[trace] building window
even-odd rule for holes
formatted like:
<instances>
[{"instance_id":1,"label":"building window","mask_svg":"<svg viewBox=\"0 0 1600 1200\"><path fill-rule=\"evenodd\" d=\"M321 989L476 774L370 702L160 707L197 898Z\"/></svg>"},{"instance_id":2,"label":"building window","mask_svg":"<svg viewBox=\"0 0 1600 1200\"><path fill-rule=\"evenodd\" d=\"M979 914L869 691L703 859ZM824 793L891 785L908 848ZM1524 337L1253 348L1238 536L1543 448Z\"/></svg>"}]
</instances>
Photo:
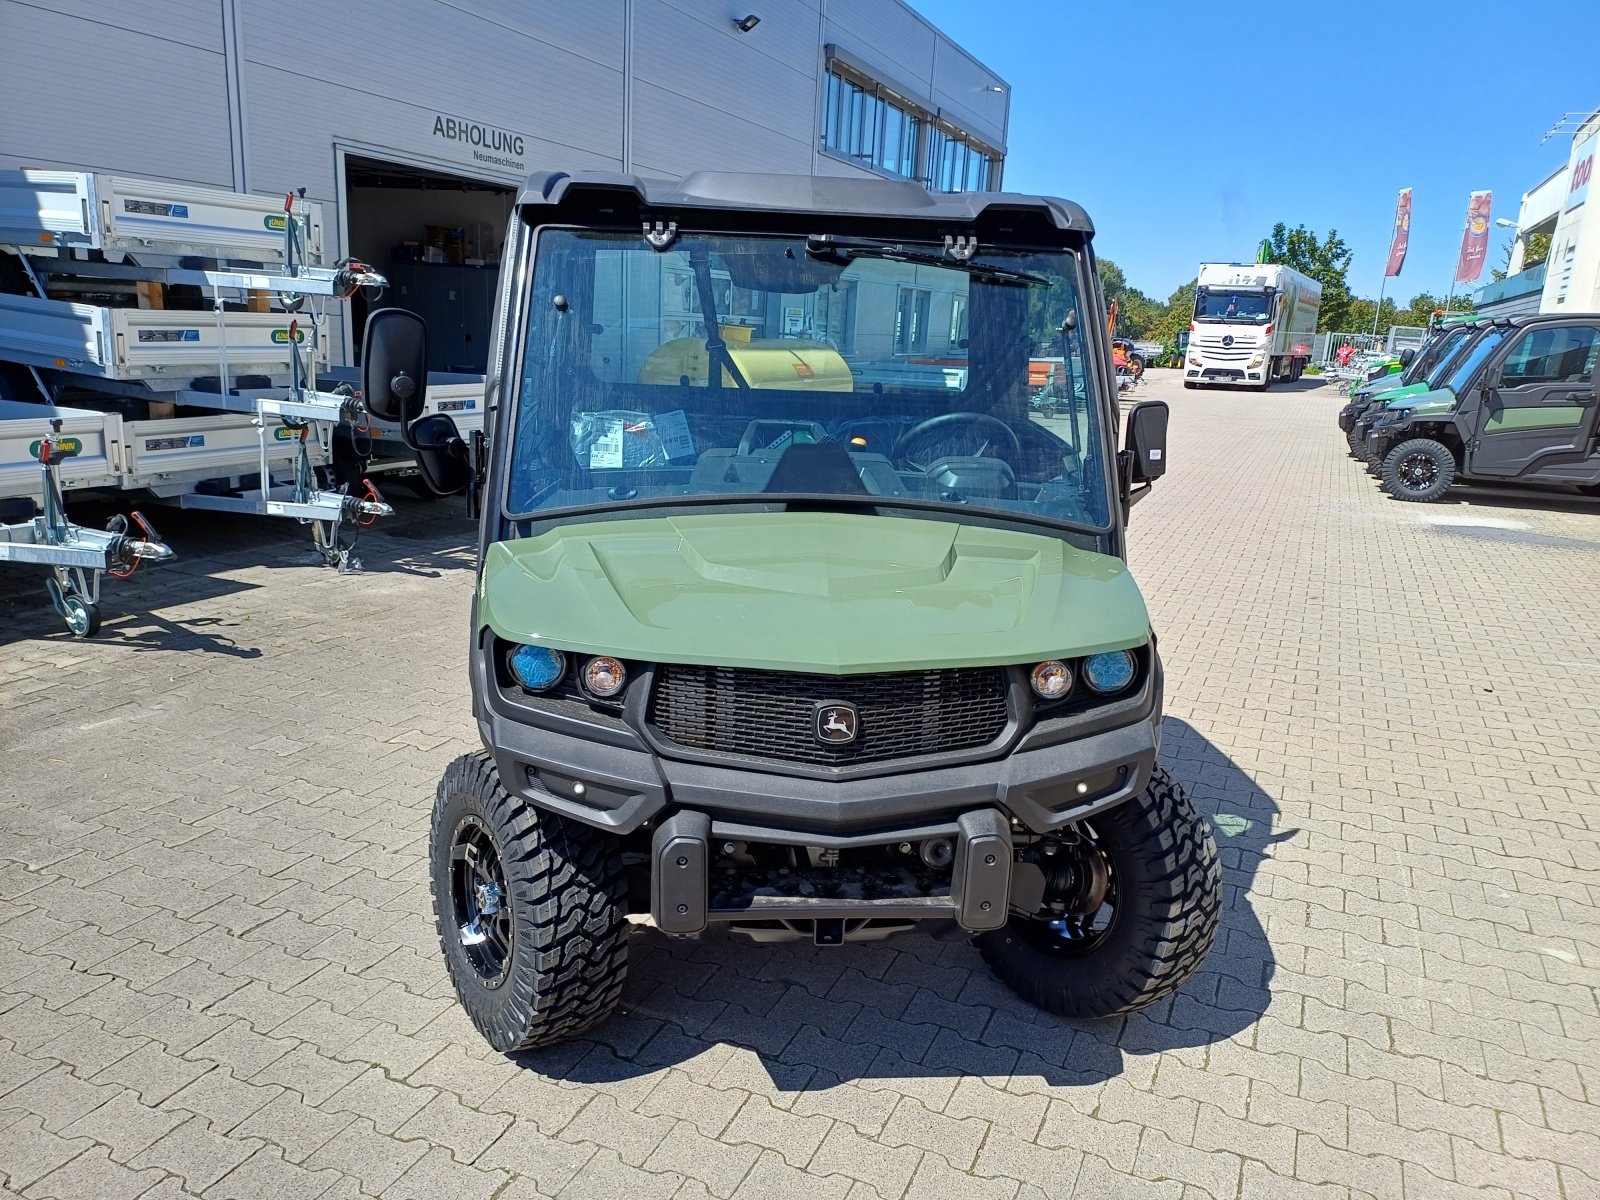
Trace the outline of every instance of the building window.
<instances>
[{"instance_id":1,"label":"building window","mask_svg":"<svg viewBox=\"0 0 1600 1200\"><path fill-rule=\"evenodd\" d=\"M1000 156L952 124L840 62L830 61L826 79L821 137L824 151L891 176L915 180L934 191L959 192L990 190L998 186Z\"/></svg>"},{"instance_id":2,"label":"building window","mask_svg":"<svg viewBox=\"0 0 1600 1200\"><path fill-rule=\"evenodd\" d=\"M953 193L990 190L994 183L997 157L972 144L961 135L936 127L929 133L928 169L923 181L930 190Z\"/></svg>"},{"instance_id":3,"label":"building window","mask_svg":"<svg viewBox=\"0 0 1600 1200\"><path fill-rule=\"evenodd\" d=\"M917 178L919 142L922 120L918 115L876 92L872 85L846 78L837 72L830 72L827 78L822 145L830 151L904 178Z\"/></svg>"},{"instance_id":4,"label":"building window","mask_svg":"<svg viewBox=\"0 0 1600 1200\"><path fill-rule=\"evenodd\" d=\"M952 347L958 347L968 338L967 325L967 301L965 297L956 297L952 300L951 317L948 341Z\"/></svg>"},{"instance_id":5,"label":"building window","mask_svg":"<svg viewBox=\"0 0 1600 1200\"><path fill-rule=\"evenodd\" d=\"M931 289L901 286L898 291L894 346L894 353L898 355L925 353L927 348L927 329L932 296Z\"/></svg>"}]
</instances>

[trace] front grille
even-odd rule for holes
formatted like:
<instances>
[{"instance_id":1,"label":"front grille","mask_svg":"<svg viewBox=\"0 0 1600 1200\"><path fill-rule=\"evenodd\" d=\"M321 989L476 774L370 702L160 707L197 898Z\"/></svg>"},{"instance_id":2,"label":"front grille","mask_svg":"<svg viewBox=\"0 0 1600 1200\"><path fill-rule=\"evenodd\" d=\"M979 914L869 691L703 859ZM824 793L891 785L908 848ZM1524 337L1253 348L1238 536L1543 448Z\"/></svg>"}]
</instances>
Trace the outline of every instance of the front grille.
<instances>
[{"instance_id":1,"label":"front grille","mask_svg":"<svg viewBox=\"0 0 1600 1200\"><path fill-rule=\"evenodd\" d=\"M857 764L965 750L987 745L1000 737L1008 724L1007 675L1002 667L968 668L842 677L718 667L667 664L657 668L646 719L660 737L681 747L709 753L830 766ZM860 728L856 742L843 746L819 742L814 728L817 704L844 702L857 707Z\"/></svg>"}]
</instances>

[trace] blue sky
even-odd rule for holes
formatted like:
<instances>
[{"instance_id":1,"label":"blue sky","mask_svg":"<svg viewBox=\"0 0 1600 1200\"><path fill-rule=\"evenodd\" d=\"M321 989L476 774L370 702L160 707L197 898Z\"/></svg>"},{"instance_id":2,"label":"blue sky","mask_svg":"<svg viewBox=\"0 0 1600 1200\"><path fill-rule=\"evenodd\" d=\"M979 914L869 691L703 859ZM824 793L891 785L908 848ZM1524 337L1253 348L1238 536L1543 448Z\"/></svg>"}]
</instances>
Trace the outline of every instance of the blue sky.
<instances>
[{"instance_id":1,"label":"blue sky","mask_svg":"<svg viewBox=\"0 0 1600 1200\"><path fill-rule=\"evenodd\" d=\"M1192 277L1199 261L1248 261L1274 222L1303 223L1321 235L1336 227L1355 253L1348 279L1357 295L1377 294L1399 188L1415 189L1408 260L1387 294L1444 293L1453 273L1470 190L1492 189L1495 216L1515 219L1521 196L1568 159L1571 132L1539 142L1561 114L1600 106L1600 0L1497 0L1339 0L1331 4L1106 3L1101 0L911 0L911 4L1007 80L1013 90L1005 186L1011 190L1054 193L1082 202L1097 224L1097 251L1122 266L1130 283L1159 300ZM1495 228L1487 266L1498 267L1507 230Z\"/></svg>"}]
</instances>

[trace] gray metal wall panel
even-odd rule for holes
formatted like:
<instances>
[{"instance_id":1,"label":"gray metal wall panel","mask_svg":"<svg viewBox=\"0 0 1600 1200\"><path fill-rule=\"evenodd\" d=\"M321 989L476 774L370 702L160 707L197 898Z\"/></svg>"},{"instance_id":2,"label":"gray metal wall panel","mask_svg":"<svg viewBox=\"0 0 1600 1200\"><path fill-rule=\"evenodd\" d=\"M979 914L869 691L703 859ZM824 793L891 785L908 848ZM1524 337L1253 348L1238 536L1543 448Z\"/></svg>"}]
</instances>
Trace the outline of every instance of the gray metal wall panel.
<instances>
[{"instance_id":1,"label":"gray metal wall panel","mask_svg":"<svg viewBox=\"0 0 1600 1200\"><path fill-rule=\"evenodd\" d=\"M941 109L941 115L993 146L1004 148L1008 95L987 90L1000 82L994 74L956 44L941 35L936 42L933 82L934 97Z\"/></svg>"},{"instance_id":2,"label":"gray metal wall panel","mask_svg":"<svg viewBox=\"0 0 1600 1200\"><path fill-rule=\"evenodd\" d=\"M903 84L921 89L931 99L936 36L934 29L899 0L825 0L825 42L837 44L869 64L881 64L885 74Z\"/></svg>"},{"instance_id":3,"label":"gray metal wall panel","mask_svg":"<svg viewBox=\"0 0 1600 1200\"><path fill-rule=\"evenodd\" d=\"M0 165L76 168L226 186L232 186L231 149L224 60L221 53L168 37L6 0L0 0L0 41L6 49L0 73ZM204 10L221 32L216 3L189 5ZM205 37L206 21L197 19L193 37ZM66 63L71 63L70 78L62 74Z\"/></svg>"},{"instance_id":4,"label":"gray metal wall panel","mask_svg":"<svg viewBox=\"0 0 1600 1200\"><path fill-rule=\"evenodd\" d=\"M725 166L747 161L747 169L809 170L817 101L818 27L816 12L794 4L770 13L751 34L738 34L731 21L719 14L692 16L668 0L635 0L633 157L636 164L678 162ZM788 165L757 167L756 162Z\"/></svg>"},{"instance_id":5,"label":"gray metal wall panel","mask_svg":"<svg viewBox=\"0 0 1600 1200\"><path fill-rule=\"evenodd\" d=\"M469 147L434 136L434 115L440 114L520 134L530 143L521 159L530 169L547 164L546 146L578 163L620 162L623 92L621 70L600 60L622 45L622 0L595 0L584 5L593 44L606 53L580 54L543 38L541 16L564 6L563 0L545 0L524 6L529 14L520 26L477 16L440 0L358 0L331 6L281 0L241 0L246 116L252 187L261 163L257 138L278 139L273 127L285 124L282 97L315 92L316 104L293 103L291 125L304 118L334 134L418 154L450 159L480 173L496 174L495 164L474 160ZM319 30L315 39L281 36L285 19ZM562 38L570 37L570 14L551 25ZM376 69L352 68L351 47ZM275 72L272 87L258 87L263 68Z\"/></svg>"},{"instance_id":6,"label":"gray metal wall panel","mask_svg":"<svg viewBox=\"0 0 1600 1200\"><path fill-rule=\"evenodd\" d=\"M222 52L222 0L138 0L137 4L126 0L25 0L29 6L121 30L147 34L201 49ZM5 30L4 16L0 16L0 32Z\"/></svg>"},{"instance_id":7,"label":"gray metal wall panel","mask_svg":"<svg viewBox=\"0 0 1600 1200\"><path fill-rule=\"evenodd\" d=\"M311 199L337 201L335 143L373 157L417 162L445 171L518 184L532 171L552 166L619 170L620 156L600 154L590 148L564 145L523 132L523 169L509 168L474 158L472 147L432 136L437 109L318 81L247 62L244 72L245 93L250 99L246 112L249 190L263 192L305 186ZM258 97L284 94L287 89L299 97L288 118L261 103ZM471 111L459 111L459 116L473 118Z\"/></svg>"},{"instance_id":8,"label":"gray metal wall panel","mask_svg":"<svg viewBox=\"0 0 1600 1200\"><path fill-rule=\"evenodd\" d=\"M812 141L776 133L739 116L641 81L634 89L634 169L638 174L677 176L697 170L725 170L811 173L813 156Z\"/></svg>"}]
</instances>

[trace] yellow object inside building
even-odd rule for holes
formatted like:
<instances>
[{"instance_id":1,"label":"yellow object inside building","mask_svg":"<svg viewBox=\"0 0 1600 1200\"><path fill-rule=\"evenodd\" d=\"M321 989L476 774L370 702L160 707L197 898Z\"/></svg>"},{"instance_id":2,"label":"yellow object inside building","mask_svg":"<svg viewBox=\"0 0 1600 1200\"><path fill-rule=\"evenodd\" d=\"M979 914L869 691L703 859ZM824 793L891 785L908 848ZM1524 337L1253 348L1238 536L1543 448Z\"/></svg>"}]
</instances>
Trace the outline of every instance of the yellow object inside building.
<instances>
[{"instance_id":1,"label":"yellow object inside building","mask_svg":"<svg viewBox=\"0 0 1600 1200\"><path fill-rule=\"evenodd\" d=\"M755 339L749 326L722 326L721 332L731 359L751 389L848 392L854 391L854 379L847 363L834 348L806 339ZM642 384L677 385L686 376L691 386L708 386L707 350L703 338L686 337L665 342L650 354L640 369L638 380ZM732 375L724 367L722 387L738 387Z\"/></svg>"}]
</instances>

